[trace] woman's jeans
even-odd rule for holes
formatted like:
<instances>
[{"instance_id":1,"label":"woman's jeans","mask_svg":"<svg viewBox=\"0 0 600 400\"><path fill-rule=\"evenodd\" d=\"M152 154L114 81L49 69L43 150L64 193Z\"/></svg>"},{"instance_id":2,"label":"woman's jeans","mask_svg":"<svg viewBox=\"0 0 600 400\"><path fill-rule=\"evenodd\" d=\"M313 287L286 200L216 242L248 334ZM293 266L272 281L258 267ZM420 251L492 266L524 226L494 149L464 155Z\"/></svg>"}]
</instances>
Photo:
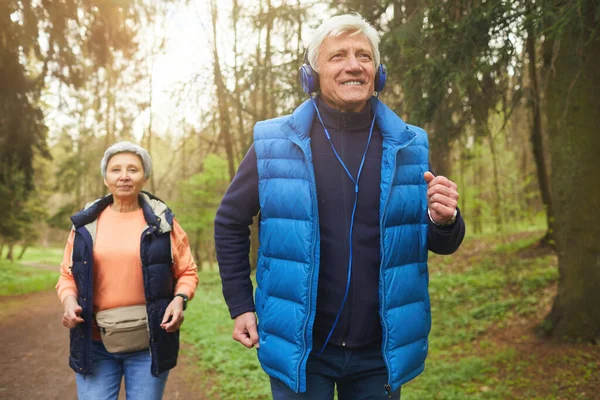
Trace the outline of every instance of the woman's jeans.
<instances>
[{"instance_id":1,"label":"woman's jeans","mask_svg":"<svg viewBox=\"0 0 600 400\"><path fill-rule=\"evenodd\" d=\"M305 393L295 393L281 381L270 377L273 400L299 400L303 399L318 400L332 400L334 396L334 386L337 384L338 400L395 399L400 400L400 389L390 394L386 393L385 389L388 379L388 373L382 354L380 345L357 348L350 348L332 345L328 345L320 356L315 355L321 350L319 345L315 345L309 357L307 364L307 378L306 385L307 389Z\"/></svg>"},{"instance_id":2,"label":"woman's jeans","mask_svg":"<svg viewBox=\"0 0 600 400\"><path fill-rule=\"evenodd\" d=\"M127 400L158 400L162 398L169 371L164 372L155 377L151 375L151 356L149 350L126 353L108 353L101 341L92 341L93 374L85 376L76 373L76 380L79 400L114 400L118 399L122 377L125 376L125 388Z\"/></svg>"}]
</instances>

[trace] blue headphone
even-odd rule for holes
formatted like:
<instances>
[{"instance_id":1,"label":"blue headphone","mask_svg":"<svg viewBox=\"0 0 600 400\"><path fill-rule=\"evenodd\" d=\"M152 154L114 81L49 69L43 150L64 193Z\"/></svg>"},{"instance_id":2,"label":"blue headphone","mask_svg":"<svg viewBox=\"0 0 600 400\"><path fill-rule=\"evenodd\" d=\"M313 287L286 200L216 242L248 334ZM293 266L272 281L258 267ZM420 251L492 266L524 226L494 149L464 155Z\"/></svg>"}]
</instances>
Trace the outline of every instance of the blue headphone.
<instances>
[{"instance_id":1,"label":"blue headphone","mask_svg":"<svg viewBox=\"0 0 600 400\"><path fill-rule=\"evenodd\" d=\"M319 91L319 78L318 74L310 65L308 61L308 52L306 52L304 56L304 63L299 70L300 80L304 93L309 94ZM374 91L379 93L383 90L387 77L387 70L384 64L379 63L374 81Z\"/></svg>"}]
</instances>

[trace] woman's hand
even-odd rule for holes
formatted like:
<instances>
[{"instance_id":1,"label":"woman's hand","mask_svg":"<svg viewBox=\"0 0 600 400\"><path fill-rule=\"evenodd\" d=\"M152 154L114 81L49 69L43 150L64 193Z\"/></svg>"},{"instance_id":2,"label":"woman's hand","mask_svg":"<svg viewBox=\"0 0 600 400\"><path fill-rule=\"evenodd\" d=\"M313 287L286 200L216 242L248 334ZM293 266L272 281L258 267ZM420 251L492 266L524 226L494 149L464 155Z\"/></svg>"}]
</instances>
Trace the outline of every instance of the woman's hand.
<instances>
[{"instance_id":1,"label":"woman's hand","mask_svg":"<svg viewBox=\"0 0 600 400\"><path fill-rule=\"evenodd\" d=\"M80 316L83 310L81 306L78 304L77 300L74 296L70 295L65 298L63 303L64 307L64 313L62 317L62 323L65 327L69 328L73 328L84 321Z\"/></svg>"},{"instance_id":2,"label":"woman's hand","mask_svg":"<svg viewBox=\"0 0 600 400\"><path fill-rule=\"evenodd\" d=\"M179 330L184 320L184 315L183 306L184 300L180 296L176 296L171 302L168 306L163 317L160 327L168 332L174 332Z\"/></svg>"}]
</instances>

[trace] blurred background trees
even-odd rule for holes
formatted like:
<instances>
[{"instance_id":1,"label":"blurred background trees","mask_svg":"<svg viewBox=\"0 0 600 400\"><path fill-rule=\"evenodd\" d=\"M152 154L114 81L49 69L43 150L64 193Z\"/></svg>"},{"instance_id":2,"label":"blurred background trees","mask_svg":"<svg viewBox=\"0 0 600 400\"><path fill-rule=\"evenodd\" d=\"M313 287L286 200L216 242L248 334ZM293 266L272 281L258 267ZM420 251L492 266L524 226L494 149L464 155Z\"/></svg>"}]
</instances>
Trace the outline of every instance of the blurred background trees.
<instances>
[{"instance_id":1,"label":"blurred background trees","mask_svg":"<svg viewBox=\"0 0 600 400\"><path fill-rule=\"evenodd\" d=\"M335 0L327 6L306 0L156 1L149 0L36 2L11 0L0 5L0 70L2 78L0 108L0 256L19 257L11 251L15 243L63 245L70 216L86 202L105 194L98 167L105 147L119 140L132 140L148 148L156 165L147 188L169 203L187 231L197 259L208 268L214 267L212 220L221 197L251 142L255 122L287 113L305 99L296 75L311 31L330 15L357 10L378 28L382 36L381 53L390 75L382 99L407 122L424 127L430 135L432 169L457 181L461 192L460 205L471 235L507 233L526 229L544 229L546 233L540 244L558 248L561 276L556 304L545 325L549 333L592 340L600 330L600 316L591 312L591 304L599 304L600 266L600 224L595 216L600 206L599 180L600 72L599 6L594 0L540 0L512 1L470 0ZM182 46L189 58L178 58L182 70L165 63Z\"/></svg>"}]
</instances>

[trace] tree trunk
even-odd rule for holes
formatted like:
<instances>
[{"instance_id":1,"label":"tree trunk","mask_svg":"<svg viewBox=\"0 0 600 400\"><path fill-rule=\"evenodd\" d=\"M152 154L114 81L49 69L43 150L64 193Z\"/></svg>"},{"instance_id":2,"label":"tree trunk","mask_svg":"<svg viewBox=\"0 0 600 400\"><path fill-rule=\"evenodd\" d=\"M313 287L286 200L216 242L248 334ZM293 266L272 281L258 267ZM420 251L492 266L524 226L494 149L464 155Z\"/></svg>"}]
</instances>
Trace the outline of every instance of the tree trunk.
<instances>
[{"instance_id":1,"label":"tree trunk","mask_svg":"<svg viewBox=\"0 0 600 400\"><path fill-rule=\"evenodd\" d=\"M228 168L230 180L233 180L236 171L234 164L235 157L233 151L233 145L231 135L231 126L228 107L226 101L225 85L223 80L218 53L217 32L216 26L217 22L217 6L214 0L211 3L211 8L213 35L214 77L214 81L216 89L219 113L219 134L224 143L225 150L227 156Z\"/></svg>"},{"instance_id":2,"label":"tree trunk","mask_svg":"<svg viewBox=\"0 0 600 400\"><path fill-rule=\"evenodd\" d=\"M600 313L598 307L600 300L600 223L598 216L600 205L600 185L597 180L600 173L600 136L597 131L600 124L600 43L598 36L593 39L589 37L594 27L594 1L583 2L579 15L563 25L563 34L559 38L547 37L546 50L552 49L552 63L549 67L550 75L547 88L547 109L551 159L551 190L556 222L555 234L560 274L557 297L543 327L555 339L580 340L597 342L600 337Z\"/></svg>"},{"instance_id":3,"label":"tree trunk","mask_svg":"<svg viewBox=\"0 0 600 400\"><path fill-rule=\"evenodd\" d=\"M434 137L430 142L430 155L431 169L434 174L449 177L452 170L450 155L450 147L448 143L443 143L443 141Z\"/></svg>"},{"instance_id":4,"label":"tree trunk","mask_svg":"<svg viewBox=\"0 0 600 400\"><path fill-rule=\"evenodd\" d=\"M263 98L264 114L265 118L273 118L274 112L272 67L271 33L273 25L273 18L272 13L271 0L266 0L267 6L266 19L265 48L264 67L263 71L264 75L263 84L264 82L263 91Z\"/></svg>"},{"instance_id":5,"label":"tree trunk","mask_svg":"<svg viewBox=\"0 0 600 400\"><path fill-rule=\"evenodd\" d=\"M206 261L208 266L208 270L210 271L214 271L214 264L213 255L211 251L209 250L214 248L214 245L210 240L205 242L205 246L202 247L205 251L206 257Z\"/></svg>"},{"instance_id":6,"label":"tree trunk","mask_svg":"<svg viewBox=\"0 0 600 400\"><path fill-rule=\"evenodd\" d=\"M17 258L18 260L22 260L23 257L27 249L30 247L29 244L23 244L23 246L19 255Z\"/></svg>"},{"instance_id":7,"label":"tree trunk","mask_svg":"<svg viewBox=\"0 0 600 400\"><path fill-rule=\"evenodd\" d=\"M196 264L197 265L198 271L202 271L203 262L200 236L201 234L201 230L197 229L195 233L195 240L193 241L192 250Z\"/></svg>"},{"instance_id":8,"label":"tree trunk","mask_svg":"<svg viewBox=\"0 0 600 400\"><path fill-rule=\"evenodd\" d=\"M496 232L504 232L502 213L501 211L502 197L500 185L499 169L498 165L496 148L494 140L495 140L494 136L489 128L485 127L487 134L489 147L492 158L493 179L493 183L495 199L493 212L495 220L496 228Z\"/></svg>"},{"instance_id":9,"label":"tree trunk","mask_svg":"<svg viewBox=\"0 0 600 400\"><path fill-rule=\"evenodd\" d=\"M234 94L238 100L242 98L240 86L241 77L240 76L241 72L238 63L238 58L239 54L238 49L238 31L237 26L239 19L240 8L237 0L233 0L232 7L232 23L234 35L234 42L233 46L234 54L234 73L235 83ZM241 105L237 103L236 110L236 116L237 118L239 139L237 142L239 146L235 152L239 157L243 157L248 150L247 143L248 143L247 136L252 136L251 133L245 131L244 124L243 111Z\"/></svg>"},{"instance_id":10,"label":"tree trunk","mask_svg":"<svg viewBox=\"0 0 600 400\"><path fill-rule=\"evenodd\" d=\"M552 201L550 193L550 184L548 176L546 158L544 148L541 122L540 97L540 92L537 76L536 38L532 21L533 15L531 0L528 4L528 14L526 51L529 59L529 64L528 68L531 85L532 126L530 136L537 173L538 182L542 200L546 210L547 224L547 230L545 235L541 241L543 245L549 245L555 248L553 233L554 231L554 219Z\"/></svg>"},{"instance_id":11,"label":"tree trunk","mask_svg":"<svg viewBox=\"0 0 600 400\"><path fill-rule=\"evenodd\" d=\"M477 188L476 193L476 197L474 197L472 216L473 214L473 232L477 234L482 232L483 223L482 222L482 203L483 201L481 197L483 196L482 183L482 179L481 179L484 175L483 162L482 157L478 154L473 164L477 166L477 168L473 170L473 178L474 188Z\"/></svg>"},{"instance_id":12,"label":"tree trunk","mask_svg":"<svg viewBox=\"0 0 600 400\"><path fill-rule=\"evenodd\" d=\"M12 261L10 262L14 262L13 252L14 246L14 244L10 243L8 246L8 252L6 258L6 259Z\"/></svg>"},{"instance_id":13,"label":"tree trunk","mask_svg":"<svg viewBox=\"0 0 600 400\"><path fill-rule=\"evenodd\" d=\"M149 80L148 97L149 122L147 129L147 141L146 148L151 157L152 155L152 144L153 114L152 106L153 104L153 66L154 62L153 55L150 55L150 66L148 69ZM150 174L150 190L154 195L155 191L155 174Z\"/></svg>"}]
</instances>

